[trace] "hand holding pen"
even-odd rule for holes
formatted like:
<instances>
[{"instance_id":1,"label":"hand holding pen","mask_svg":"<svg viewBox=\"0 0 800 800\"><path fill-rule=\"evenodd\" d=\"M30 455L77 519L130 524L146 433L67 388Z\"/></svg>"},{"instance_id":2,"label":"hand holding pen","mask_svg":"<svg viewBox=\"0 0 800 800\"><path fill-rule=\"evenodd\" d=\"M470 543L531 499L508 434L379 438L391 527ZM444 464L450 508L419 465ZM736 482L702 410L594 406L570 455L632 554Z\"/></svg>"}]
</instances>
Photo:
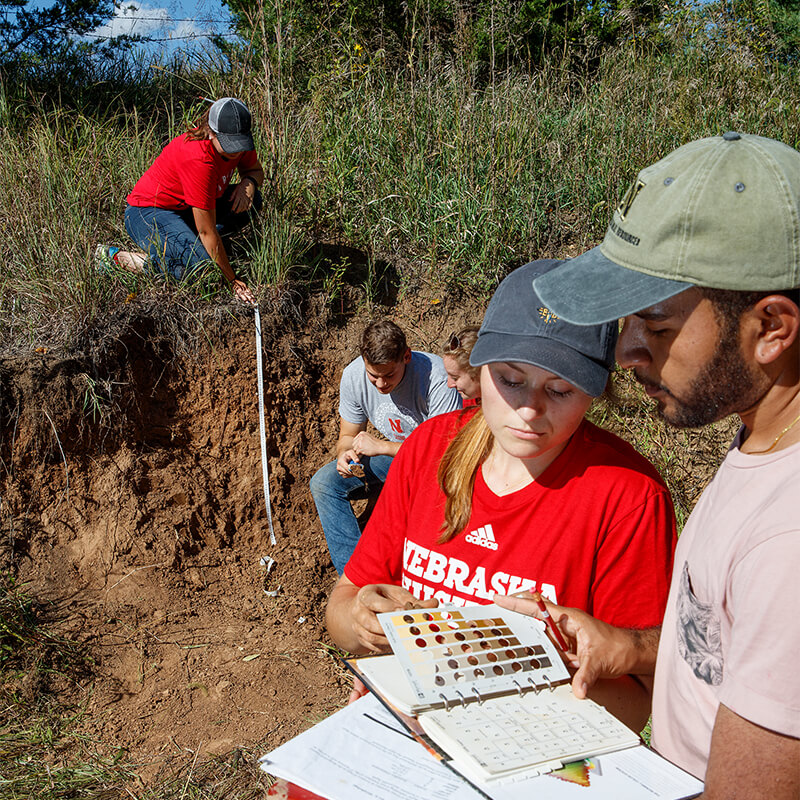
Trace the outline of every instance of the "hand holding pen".
<instances>
[{"instance_id":1,"label":"hand holding pen","mask_svg":"<svg viewBox=\"0 0 800 800\"><path fill-rule=\"evenodd\" d=\"M556 628L555 618L560 624L559 634L564 633L570 643L564 657L568 666L575 671L572 682L573 692L579 698L586 697L589 689L602 679L614 679L626 675L651 676L654 669L659 629L630 630L616 627L597 619L581 609L559 606L549 601L545 602L540 595L528 592L522 592L515 595L504 596L496 595L494 601L498 606L541 619L547 623L552 633ZM550 620L543 616L540 603L544 604Z\"/></svg>"},{"instance_id":2,"label":"hand holding pen","mask_svg":"<svg viewBox=\"0 0 800 800\"><path fill-rule=\"evenodd\" d=\"M494 602L499 606L535 617L545 623L554 642L566 657L565 659L570 666L577 667L577 663L567 657L573 654L571 649L550 613L541 593L525 591L509 596L495 595ZM535 605L535 611L529 607L532 601Z\"/></svg>"},{"instance_id":3,"label":"hand holding pen","mask_svg":"<svg viewBox=\"0 0 800 800\"><path fill-rule=\"evenodd\" d=\"M536 602L541 614L540 618L544 621L551 633L554 640L563 653L569 653L569 648L558 627L549 612L541 594L537 592L529 595Z\"/></svg>"}]
</instances>

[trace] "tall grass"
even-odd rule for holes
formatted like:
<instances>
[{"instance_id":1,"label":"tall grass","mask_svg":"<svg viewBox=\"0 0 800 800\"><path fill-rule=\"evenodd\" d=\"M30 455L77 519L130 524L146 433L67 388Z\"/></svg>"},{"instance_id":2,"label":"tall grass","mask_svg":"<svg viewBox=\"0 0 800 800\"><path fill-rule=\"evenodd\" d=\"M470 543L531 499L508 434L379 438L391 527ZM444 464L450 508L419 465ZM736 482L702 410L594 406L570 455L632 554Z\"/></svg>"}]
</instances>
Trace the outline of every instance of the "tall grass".
<instances>
[{"instance_id":1,"label":"tall grass","mask_svg":"<svg viewBox=\"0 0 800 800\"><path fill-rule=\"evenodd\" d=\"M388 70L380 52L343 49L303 92L270 61L186 78L186 91L165 93L153 107L126 106L125 112L24 109L8 88L0 92L0 219L6 234L0 241L1 284L0 326L34 337L58 315L74 326L102 312L125 296L113 281L95 276L91 255L96 241L128 242L122 224L125 196L167 139L184 129L200 95L238 94L247 99L255 112L258 148L266 169L265 208L244 255L244 270L255 284L277 283L309 273L303 254L320 241L361 249L369 259L391 262L404 282L423 276L488 291L509 268L534 257L567 255L594 244L603 232L614 203L640 167L690 139L734 129L763 134L797 145L796 110L800 96L796 67L773 69L689 48L667 57L626 47L606 55L596 75L580 76L557 64L530 74L519 71L495 77L491 84L477 87L468 66L429 56L422 66L402 71Z\"/></svg>"},{"instance_id":2,"label":"tall grass","mask_svg":"<svg viewBox=\"0 0 800 800\"><path fill-rule=\"evenodd\" d=\"M148 160L140 144L150 138L137 136L138 120L132 118L128 128L120 130L106 122L99 122L66 109L31 116L28 125L18 131L3 122L0 143L4 156L0 163L0 224L6 233L0 239L0 260L3 270L3 294L0 308L7 333L18 336L27 334L31 339L47 335L46 330L59 316L81 325L115 301L115 286L97 278L91 258L92 245L109 230L121 231L121 219L114 203L118 195L104 165L119 160L121 175L131 174Z\"/></svg>"},{"instance_id":3,"label":"tall grass","mask_svg":"<svg viewBox=\"0 0 800 800\"><path fill-rule=\"evenodd\" d=\"M604 232L612 205L641 167L688 140L733 128L783 138L793 145L796 135L793 107L798 92L792 76L712 63L698 76L690 59L672 68L656 57L636 62L631 52L610 54L596 79L588 82L557 66L530 76L512 74L483 89L469 89L468 76L444 65L414 83L386 73L379 63L353 64L350 73L329 75L302 113L315 115L311 153L317 181L306 186L319 220L347 241L411 269L436 270L450 280L486 287L508 266L548 252L559 256L568 244L585 248ZM760 99L743 105L743 95ZM295 155L310 163L308 152Z\"/></svg>"},{"instance_id":4,"label":"tall grass","mask_svg":"<svg viewBox=\"0 0 800 800\"><path fill-rule=\"evenodd\" d=\"M132 286L94 273L92 251L99 240L128 244L122 221L126 194L169 138L182 131L202 107L199 96L241 95L255 112L257 145L267 174L264 212L245 243L238 267L256 286L315 276L308 254L321 242L359 249L370 263L388 262L404 284L413 286L420 277L488 292L508 269L534 257L571 255L601 238L614 204L639 169L685 141L735 128L798 143L796 112L800 95L797 66L775 66L705 43L675 24L672 46L648 53L632 42L607 53L592 74L575 74L565 59L532 72L521 68L477 82L475 65L430 51L402 68L389 68L383 50L371 51L343 35L328 60L302 85L291 71L293 55L278 45L253 62L246 53L147 72L140 64L130 74L139 92L117 90L119 76L98 80L94 106L85 98L68 106L32 102L30 94L0 79L0 218L5 234L0 240L0 331L26 343L61 338L129 296ZM224 287L213 282L201 285L205 297Z\"/></svg>"}]
</instances>

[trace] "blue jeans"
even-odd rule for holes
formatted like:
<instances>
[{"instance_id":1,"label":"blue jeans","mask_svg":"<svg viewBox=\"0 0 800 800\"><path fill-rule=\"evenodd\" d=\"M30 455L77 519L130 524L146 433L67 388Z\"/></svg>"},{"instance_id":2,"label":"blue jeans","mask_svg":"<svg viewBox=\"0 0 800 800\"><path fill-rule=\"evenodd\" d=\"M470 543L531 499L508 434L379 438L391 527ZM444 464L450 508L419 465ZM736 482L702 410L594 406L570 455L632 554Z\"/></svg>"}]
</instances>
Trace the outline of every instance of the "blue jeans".
<instances>
[{"instance_id":1,"label":"blue jeans","mask_svg":"<svg viewBox=\"0 0 800 800\"><path fill-rule=\"evenodd\" d=\"M125 227L131 238L149 255L149 267L152 271L170 276L177 280L190 279L203 265L214 262L199 239L191 208L179 211L152 207L137 207L128 205L125 212ZM262 206L261 192L256 191L252 209L244 212L232 213L230 195L233 187L229 186L225 193L217 200L216 207L217 230L224 239L242 229L250 222L251 218Z\"/></svg>"},{"instance_id":2,"label":"blue jeans","mask_svg":"<svg viewBox=\"0 0 800 800\"><path fill-rule=\"evenodd\" d=\"M365 478L351 477L343 477L336 471L336 462L330 462L315 473L310 482L311 491L326 538L330 554L337 572L341 575L347 562L352 554L361 535L361 531L350 503L351 496L364 489L365 483L368 490L380 489L384 483L393 459L385 454L372 457L362 456L360 462L364 467Z\"/></svg>"}]
</instances>

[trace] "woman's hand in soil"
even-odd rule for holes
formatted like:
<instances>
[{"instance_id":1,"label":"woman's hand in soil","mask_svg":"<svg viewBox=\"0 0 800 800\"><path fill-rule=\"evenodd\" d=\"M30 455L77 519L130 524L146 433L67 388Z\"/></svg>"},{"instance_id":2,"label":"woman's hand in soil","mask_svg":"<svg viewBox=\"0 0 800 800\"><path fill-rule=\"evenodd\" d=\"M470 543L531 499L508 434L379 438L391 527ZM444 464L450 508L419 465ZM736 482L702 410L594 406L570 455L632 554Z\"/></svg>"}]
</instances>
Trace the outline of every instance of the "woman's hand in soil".
<instances>
[{"instance_id":1,"label":"woman's hand in soil","mask_svg":"<svg viewBox=\"0 0 800 800\"><path fill-rule=\"evenodd\" d=\"M253 204L255 193L255 184L250 180L243 180L233 187L230 198L231 204L231 210L235 213L240 213L249 210Z\"/></svg>"},{"instance_id":2,"label":"woman's hand in soil","mask_svg":"<svg viewBox=\"0 0 800 800\"><path fill-rule=\"evenodd\" d=\"M352 620L353 632L362 646L371 652L381 652L387 650L389 645L377 617L378 613L397 611L406 608L434 608L438 606L438 601L434 599L423 601L417 599L409 592L401 587L388 584L373 584L365 586L358 590L352 610Z\"/></svg>"},{"instance_id":3,"label":"woman's hand in soil","mask_svg":"<svg viewBox=\"0 0 800 800\"><path fill-rule=\"evenodd\" d=\"M255 305L256 301L254 296L245 283L239 279L235 279L232 283L232 289L234 294L238 300L254 305Z\"/></svg>"}]
</instances>

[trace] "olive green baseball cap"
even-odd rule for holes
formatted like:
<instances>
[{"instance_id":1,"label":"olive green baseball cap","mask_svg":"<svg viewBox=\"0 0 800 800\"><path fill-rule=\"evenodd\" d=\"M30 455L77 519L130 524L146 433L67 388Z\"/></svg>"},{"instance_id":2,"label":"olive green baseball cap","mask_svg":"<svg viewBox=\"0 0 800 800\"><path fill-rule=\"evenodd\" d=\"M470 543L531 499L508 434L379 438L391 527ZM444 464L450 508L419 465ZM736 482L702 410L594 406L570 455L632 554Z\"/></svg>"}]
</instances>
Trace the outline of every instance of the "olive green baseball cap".
<instances>
[{"instance_id":1,"label":"olive green baseball cap","mask_svg":"<svg viewBox=\"0 0 800 800\"><path fill-rule=\"evenodd\" d=\"M780 291L800 286L800 152L778 141L754 135L731 132L690 142L641 171L617 207L602 244L534 280L535 292L553 312L575 324L596 324L617 319L653 305L694 286L743 291Z\"/></svg>"}]
</instances>

